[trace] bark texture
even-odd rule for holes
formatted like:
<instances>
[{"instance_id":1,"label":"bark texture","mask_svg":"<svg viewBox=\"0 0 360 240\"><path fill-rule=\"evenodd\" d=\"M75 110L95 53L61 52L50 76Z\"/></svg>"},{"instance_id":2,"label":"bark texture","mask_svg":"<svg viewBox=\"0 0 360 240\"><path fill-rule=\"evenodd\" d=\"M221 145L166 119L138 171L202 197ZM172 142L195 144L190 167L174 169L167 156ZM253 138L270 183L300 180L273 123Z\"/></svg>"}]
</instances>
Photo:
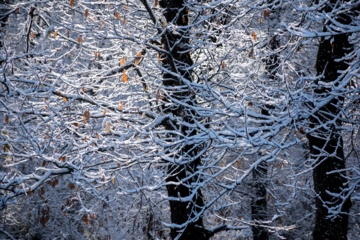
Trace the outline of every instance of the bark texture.
<instances>
[{"instance_id":1,"label":"bark texture","mask_svg":"<svg viewBox=\"0 0 360 240\"><path fill-rule=\"evenodd\" d=\"M335 171L345 169L345 162L342 137L340 129L342 124L340 120L341 111L343 103L343 98L340 93L335 93L333 86L338 86L342 81L341 71L347 69L347 62L341 59L352 50L347 34L341 34L326 38L322 38L319 45L316 66L317 74L322 77L316 82L317 86L314 92L319 99L330 99L327 103L322 105L310 118L310 126L313 131L308 136L311 157L316 161L313 172L314 189L317 195L316 200L316 209L315 223L313 231L313 240L340 240L347 239L348 227L348 213L351 206L351 199L343 199L339 196L345 193L341 192L347 187L347 181L344 176L346 172ZM343 24L350 24L351 18L345 14L341 14L335 19ZM337 1L333 0L328 2L326 11L330 12ZM338 206L340 206L341 211L330 217L330 210L334 210ZM327 31L327 26L325 26L323 31ZM332 193L336 195L328 194Z\"/></svg>"},{"instance_id":2,"label":"bark texture","mask_svg":"<svg viewBox=\"0 0 360 240\"><path fill-rule=\"evenodd\" d=\"M253 196L251 200L251 213L254 224L252 227L253 237L254 240L269 240L269 233L265 227L260 226L262 222L267 220L267 202L266 198L267 192L267 177L268 167L266 162L261 162L257 167L252 173L253 181L254 183L252 191L253 191ZM278 55L275 51L279 46L279 42L276 35L274 35L269 42L269 48L273 51L266 60L265 68L269 77L269 81L276 80L276 74L279 64ZM275 107L269 104L265 104L260 113L265 116L271 116L269 111L275 109Z\"/></svg>"},{"instance_id":3,"label":"bark texture","mask_svg":"<svg viewBox=\"0 0 360 240\"><path fill-rule=\"evenodd\" d=\"M163 67L169 71L163 71L163 82L164 90L168 93L162 109L163 112L172 114L177 120L169 120L164 123L164 127L168 130L181 133L180 134L168 136L181 141L180 152L175 153L174 158L175 162L169 164L167 172L167 190L170 201L171 221L174 225L171 229L171 238L183 240L188 239L193 239L202 240L209 239L209 233L204 227L202 217L199 213L204 205L203 196L198 184L201 180L196 173L198 167L201 163L201 157L198 153L199 146L184 139L190 139L197 134L196 128L189 127L199 120L195 112L190 107L196 105L195 94L189 85L192 80L192 76L191 67L193 64L190 53L188 27L188 11L184 4L185 0L163 0L159 3L163 11L166 21L163 25L171 23L176 28L172 30L168 28L162 36L162 43L167 53L162 54L161 58ZM168 154L172 154L170 149Z\"/></svg>"},{"instance_id":4,"label":"bark texture","mask_svg":"<svg viewBox=\"0 0 360 240\"><path fill-rule=\"evenodd\" d=\"M267 209L267 188L268 182L267 178L268 168L267 162L263 161L257 167L257 168L252 171L252 179L253 183L252 192L253 195L251 201L251 217L255 224L251 226L253 234L253 240L269 240L269 233L267 229L260 225L264 225L263 222L268 220ZM269 111L276 108L274 106L266 104L261 111L262 115L266 116L270 115Z\"/></svg>"},{"instance_id":5,"label":"bark texture","mask_svg":"<svg viewBox=\"0 0 360 240\"><path fill-rule=\"evenodd\" d=\"M266 228L260 226L262 221L267 220L267 202L266 198L267 176L267 171L268 167L266 162L261 162L257 167L257 168L253 170L252 175L254 183L253 188L253 197L251 201L251 210L252 218L255 224L252 226L253 238L255 240L268 240L269 236L268 232Z\"/></svg>"}]
</instances>

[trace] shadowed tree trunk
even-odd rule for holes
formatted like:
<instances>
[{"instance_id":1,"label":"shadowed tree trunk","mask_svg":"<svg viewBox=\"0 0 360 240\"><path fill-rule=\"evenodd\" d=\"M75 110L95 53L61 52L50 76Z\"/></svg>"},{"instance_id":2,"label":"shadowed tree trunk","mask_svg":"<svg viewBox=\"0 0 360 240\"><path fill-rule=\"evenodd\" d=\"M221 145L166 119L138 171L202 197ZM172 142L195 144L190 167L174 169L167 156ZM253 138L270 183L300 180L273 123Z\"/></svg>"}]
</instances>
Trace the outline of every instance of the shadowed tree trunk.
<instances>
[{"instance_id":1,"label":"shadowed tree trunk","mask_svg":"<svg viewBox=\"0 0 360 240\"><path fill-rule=\"evenodd\" d=\"M346 173L337 171L345 169L345 162L342 137L340 129L342 124L340 120L341 109L343 105L343 98L340 94L334 94L333 86L338 86L343 81L340 71L347 69L346 61L341 59L353 49L348 40L348 34L341 34L330 37L321 39L319 46L316 65L317 74L322 77L316 82L317 86L314 93L318 99L332 99L323 105L310 117L310 126L313 130L308 136L311 158L315 159L315 165L313 171L314 188L317 195L316 200L316 208L315 225L313 231L313 240L340 240L347 239L348 227L348 213L351 206L351 199L341 199L342 189L347 188L347 181L344 175ZM348 24L352 21L349 16L341 13L336 20L343 24ZM333 0L328 2L327 12L331 11L332 5L336 4L337 0ZM341 206L334 216L329 216L330 210L334 210L337 206ZM328 31L325 25L324 31Z\"/></svg>"},{"instance_id":2,"label":"shadowed tree trunk","mask_svg":"<svg viewBox=\"0 0 360 240\"><path fill-rule=\"evenodd\" d=\"M252 171L252 176L253 186L252 188L253 196L251 200L251 216L255 224L251 226L253 234L253 240L269 240L269 234L266 228L261 226L262 222L268 220L267 211L267 179L268 167L267 162L263 161ZM274 108L274 106L266 104L262 110L261 109L261 114L266 116L270 115L269 111Z\"/></svg>"},{"instance_id":3,"label":"shadowed tree trunk","mask_svg":"<svg viewBox=\"0 0 360 240\"><path fill-rule=\"evenodd\" d=\"M255 225L252 225L253 239L256 240L268 240L269 238L267 229L258 225L263 221L267 220L267 202L266 198L267 176L267 171L268 167L266 162L261 162L252 172L253 181L254 183L252 191L253 191L253 196L251 200L251 215Z\"/></svg>"},{"instance_id":4,"label":"shadowed tree trunk","mask_svg":"<svg viewBox=\"0 0 360 240\"><path fill-rule=\"evenodd\" d=\"M271 80L275 80L276 76L276 73L278 69L279 65L278 53L274 52L266 59L266 64L265 68L268 74L269 79ZM275 35L270 39L269 46L272 51L278 50L277 49L279 48L280 44L279 40L277 35Z\"/></svg>"},{"instance_id":5,"label":"shadowed tree trunk","mask_svg":"<svg viewBox=\"0 0 360 240\"><path fill-rule=\"evenodd\" d=\"M4 0L0 0L0 27L1 25L0 32L0 48L4 47L3 46L2 31L4 31L8 20L9 15L8 10L4 7L5 2Z\"/></svg>"},{"instance_id":6,"label":"shadowed tree trunk","mask_svg":"<svg viewBox=\"0 0 360 240\"><path fill-rule=\"evenodd\" d=\"M183 140L180 152L172 153L169 148L168 154L173 154L174 163L170 163L168 167L166 180L170 206L172 227L171 228L171 239L175 238L183 240L188 239L193 239L202 240L209 239L208 232L204 227L202 217L199 213L204 205L203 196L200 189L197 186L201 180L195 173L198 167L201 163L201 156L198 155L198 146L194 143L187 142L185 138L190 138L197 134L196 129L188 126L198 121L196 114L189 106L193 106L196 104L195 95L186 82L192 82L192 76L191 67L193 64L190 53L188 27L188 11L184 4L185 0L161 0L160 4L167 23L168 24L172 23L176 31L169 29L162 35L162 43L167 53L162 54L161 58L163 67L170 71L163 71L163 83L164 89L168 94L164 100L166 103L162 109L163 112L172 114L177 120L168 120L164 125L165 129L181 133L176 136L169 134L167 138L174 138Z\"/></svg>"},{"instance_id":7,"label":"shadowed tree trunk","mask_svg":"<svg viewBox=\"0 0 360 240\"><path fill-rule=\"evenodd\" d=\"M267 162L262 161L252 172L253 182L254 182L252 192L253 190L253 196L251 200L251 214L254 221L254 225L252 226L253 238L255 240L269 240L269 234L266 228L259 226L262 221L267 221L267 202L266 198L267 178L267 173L268 169ZM275 80L276 76L276 72L279 64L278 57L278 53L273 53L267 58L265 67L269 76L269 80ZM272 37L269 43L270 49L274 51L279 47L279 42L277 39L276 35ZM268 116L270 115L269 111L275 107L266 103L261 111L261 115Z\"/></svg>"}]
</instances>

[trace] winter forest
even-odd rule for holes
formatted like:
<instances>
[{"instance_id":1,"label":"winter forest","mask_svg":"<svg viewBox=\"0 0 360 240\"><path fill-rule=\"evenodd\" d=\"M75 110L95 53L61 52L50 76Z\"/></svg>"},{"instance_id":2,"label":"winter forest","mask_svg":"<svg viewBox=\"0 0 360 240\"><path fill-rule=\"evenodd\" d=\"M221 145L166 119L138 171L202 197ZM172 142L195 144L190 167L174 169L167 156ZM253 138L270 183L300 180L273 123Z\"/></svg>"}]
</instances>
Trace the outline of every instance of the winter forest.
<instances>
[{"instance_id":1,"label":"winter forest","mask_svg":"<svg viewBox=\"0 0 360 240\"><path fill-rule=\"evenodd\" d=\"M360 0L38 0L0 0L0 239L52 240L56 239L133 240L211 240L273 240L278 239L359 240L360 221Z\"/></svg>"}]
</instances>

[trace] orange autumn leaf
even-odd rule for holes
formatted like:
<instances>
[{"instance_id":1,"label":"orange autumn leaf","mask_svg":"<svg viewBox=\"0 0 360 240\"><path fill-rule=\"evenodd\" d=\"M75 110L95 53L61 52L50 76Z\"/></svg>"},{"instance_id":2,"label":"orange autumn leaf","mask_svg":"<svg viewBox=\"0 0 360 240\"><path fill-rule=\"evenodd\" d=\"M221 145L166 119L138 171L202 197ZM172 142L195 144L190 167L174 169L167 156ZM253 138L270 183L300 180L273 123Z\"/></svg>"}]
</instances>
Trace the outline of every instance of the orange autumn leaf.
<instances>
[{"instance_id":1,"label":"orange autumn leaf","mask_svg":"<svg viewBox=\"0 0 360 240\"><path fill-rule=\"evenodd\" d=\"M119 107L119 110L122 110L123 108L123 104L121 100L119 103L118 109Z\"/></svg>"},{"instance_id":2,"label":"orange autumn leaf","mask_svg":"<svg viewBox=\"0 0 360 240\"><path fill-rule=\"evenodd\" d=\"M265 9L263 13L264 19L265 19L270 16L270 9Z\"/></svg>"},{"instance_id":3,"label":"orange autumn leaf","mask_svg":"<svg viewBox=\"0 0 360 240\"><path fill-rule=\"evenodd\" d=\"M128 81L128 76L125 70L124 69L122 76L122 81L125 83L129 82Z\"/></svg>"},{"instance_id":4,"label":"orange autumn leaf","mask_svg":"<svg viewBox=\"0 0 360 240\"><path fill-rule=\"evenodd\" d=\"M79 35L77 39L77 42L80 44L83 42L82 35Z\"/></svg>"},{"instance_id":5,"label":"orange autumn leaf","mask_svg":"<svg viewBox=\"0 0 360 240\"><path fill-rule=\"evenodd\" d=\"M107 133L110 133L111 131L111 126L110 122L106 122L106 129L105 129Z\"/></svg>"},{"instance_id":6,"label":"orange autumn leaf","mask_svg":"<svg viewBox=\"0 0 360 240\"><path fill-rule=\"evenodd\" d=\"M75 0L70 0L70 4L69 2L70 7L73 7L75 3Z\"/></svg>"},{"instance_id":7,"label":"orange autumn leaf","mask_svg":"<svg viewBox=\"0 0 360 240\"><path fill-rule=\"evenodd\" d=\"M58 30L55 30L54 34L54 38L56 38L58 34Z\"/></svg>"},{"instance_id":8,"label":"orange autumn leaf","mask_svg":"<svg viewBox=\"0 0 360 240\"><path fill-rule=\"evenodd\" d=\"M120 61L120 66L123 66L124 65L126 60L125 57L122 57Z\"/></svg>"},{"instance_id":9,"label":"orange autumn leaf","mask_svg":"<svg viewBox=\"0 0 360 240\"><path fill-rule=\"evenodd\" d=\"M138 64L142 58L143 52L141 51L139 51L136 55L134 62L134 65L138 65Z\"/></svg>"},{"instance_id":10,"label":"orange autumn leaf","mask_svg":"<svg viewBox=\"0 0 360 240\"><path fill-rule=\"evenodd\" d=\"M120 20L120 13L116 11L114 14L115 18L118 20Z\"/></svg>"},{"instance_id":11,"label":"orange autumn leaf","mask_svg":"<svg viewBox=\"0 0 360 240\"><path fill-rule=\"evenodd\" d=\"M257 40L257 36L255 32L252 32L251 35L254 41L256 41Z\"/></svg>"},{"instance_id":12,"label":"orange autumn leaf","mask_svg":"<svg viewBox=\"0 0 360 240\"><path fill-rule=\"evenodd\" d=\"M90 112L87 110L84 112L83 119L85 123L85 124L89 121L90 117Z\"/></svg>"},{"instance_id":13,"label":"orange autumn leaf","mask_svg":"<svg viewBox=\"0 0 360 240\"><path fill-rule=\"evenodd\" d=\"M88 19L89 14L89 10L87 8L84 13L86 19L87 17Z\"/></svg>"},{"instance_id":14,"label":"orange autumn leaf","mask_svg":"<svg viewBox=\"0 0 360 240\"><path fill-rule=\"evenodd\" d=\"M222 70L224 70L225 66L225 61L223 61L222 60L221 65Z\"/></svg>"}]
</instances>

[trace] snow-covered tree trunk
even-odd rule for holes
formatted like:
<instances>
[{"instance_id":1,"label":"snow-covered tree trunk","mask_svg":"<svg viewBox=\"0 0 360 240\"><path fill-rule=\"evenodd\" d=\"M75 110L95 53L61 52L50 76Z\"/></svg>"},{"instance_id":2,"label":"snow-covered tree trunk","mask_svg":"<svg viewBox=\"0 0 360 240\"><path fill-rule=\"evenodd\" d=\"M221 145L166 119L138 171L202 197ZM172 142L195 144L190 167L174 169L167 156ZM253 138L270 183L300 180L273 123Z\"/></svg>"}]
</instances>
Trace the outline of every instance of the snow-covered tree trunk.
<instances>
[{"instance_id":1,"label":"snow-covered tree trunk","mask_svg":"<svg viewBox=\"0 0 360 240\"><path fill-rule=\"evenodd\" d=\"M164 124L165 129L171 132L178 132L178 134L169 133L166 137L169 138L169 142L176 141L183 141L180 152L173 153L170 146L166 151L166 155L172 155L174 161L168 165L166 182L169 199L171 215L171 239L208 239L207 232L204 228L202 218L199 213L204 204L203 196L199 186L199 181L201 181L196 174L197 169L201 162L201 156L198 151L198 147L195 143L186 141L186 138L190 138L198 133L193 126L198 119L192 107L196 104L195 96L187 82L192 82L191 69L193 63L190 53L189 44L188 11L184 4L186 1L172 0L162 0L159 4L163 9L166 22L162 25L169 24L174 25L174 32L169 27L162 36L162 43L166 51L161 57L163 68L163 83L165 95L165 103L161 108L164 113L173 115L174 120L167 120Z\"/></svg>"},{"instance_id":2,"label":"snow-covered tree trunk","mask_svg":"<svg viewBox=\"0 0 360 240\"><path fill-rule=\"evenodd\" d=\"M317 56L316 67L317 73L320 77L316 83L315 96L323 100L321 105L313 105L317 110L310 118L311 127L312 131L308 135L311 158L315 160L313 174L314 188L317 195L316 200L316 210L315 225L313 231L313 239L317 240L324 239L332 239L336 240L347 239L348 225L348 213L351 206L350 198L343 199L342 194L347 185L347 181L344 172L339 172L345 168L345 162L343 144L341 129L341 111L343 103L343 98L341 95L341 87L345 88L347 86L340 86L345 82L342 73L348 66L344 59L351 50L351 46L348 39L349 34L340 34L329 37L322 38L320 42ZM334 19L343 24L350 24L351 19L344 14L341 14ZM333 6L338 2L333 0L329 2L326 11L330 12ZM323 32L327 31L326 25Z\"/></svg>"}]
</instances>

